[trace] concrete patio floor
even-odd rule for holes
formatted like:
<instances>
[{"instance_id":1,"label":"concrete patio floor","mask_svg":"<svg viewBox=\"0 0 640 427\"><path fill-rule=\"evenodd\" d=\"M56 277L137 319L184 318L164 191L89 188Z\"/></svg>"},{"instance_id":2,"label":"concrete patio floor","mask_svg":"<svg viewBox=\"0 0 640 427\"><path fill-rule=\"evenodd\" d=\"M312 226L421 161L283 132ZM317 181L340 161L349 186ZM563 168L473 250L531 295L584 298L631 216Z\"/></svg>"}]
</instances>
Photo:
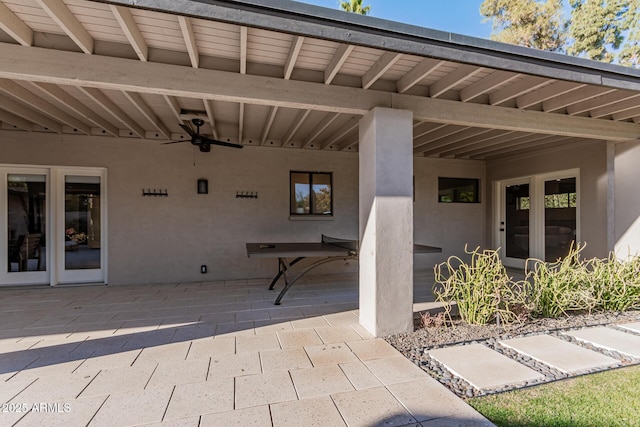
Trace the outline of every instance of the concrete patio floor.
<instances>
[{"instance_id":1,"label":"concrete patio floor","mask_svg":"<svg viewBox=\"0 0 640 427\"><path fill-rule=\"evenodd\" d=\"M395 426L492 425L482 416L381 339L373 339L358 323L358 297L357 274L309 276L289 291L280 307L272 305L278 291L267 291L269 279L163 285L99 286L0 289L0 426L130 426L137 425L172 426ZM415 311L434 306L430 293L432 274L418 272L415 278Z\"/></svg>"}]
</instances>

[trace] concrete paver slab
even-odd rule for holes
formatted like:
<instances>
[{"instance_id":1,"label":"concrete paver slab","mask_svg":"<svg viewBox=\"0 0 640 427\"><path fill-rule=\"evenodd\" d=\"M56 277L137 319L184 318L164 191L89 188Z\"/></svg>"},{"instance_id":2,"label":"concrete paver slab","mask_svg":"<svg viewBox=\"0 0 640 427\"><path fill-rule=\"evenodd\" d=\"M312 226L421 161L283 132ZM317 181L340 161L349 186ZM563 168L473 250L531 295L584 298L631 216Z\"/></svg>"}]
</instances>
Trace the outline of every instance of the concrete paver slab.
<instances>
[{"instance_id":1,"label":"concrete paver slab","mask_svg":"<svg viewBox=\"0 0 640 427\"><path fill-rule=\"evenodd\" d=\"M249 352L255 352L263 350L277 349L281 348L276 334L274 333L246 336L240 335L236 337L236 353Z\"/></svg>"},{"instance_id":2,"label":"concrete paver slab","mask_svg":"<svg viewBox=\"0 0 640 427\"><path fill-rule=\"evenodd\" d=\"M341 414L349 427L366 427L383 425L386 426L404 426L416 422L415 418L400 404L385 387L341 393L331 396Z\"/></svg>"},{"instance_id":3,"label":"concrete paver slab","mask_svg":"<svg viewBox=\"0 0 640 427\"><path fill-rule=\"evenodd\" d=\"M160 422L169 402L173 387L164 387L126 393L110 395L104 404L99 410L89 425L91 427L99 427L126 426L150 423L155 422Z\"/></svg>"},{"instance_id":4,"label":"concrete paver slab","mask_svg":"<svg viewBox=\"0 0 640 427\"><path fill-rule=\"evenodd\" d=\"M339 325L335 326L331 326L314 328L324 343L327 344L354 341L360 340L362 339L358 333L352 328L348 325Z\"/></svg>"},{"instance_id":5,"label":"concrete paver slab","mask_svg":"<svg viewBox=\"0 0 640 427\"><path fill-rule=\"evenodd\" d=\"M586 328L574 331L565 332L565 334L572 336L579 340L590 343L598 347L610 350L614 350L640 359L640 336L605 327L594 327L592 328Z\"/></svg>"},{"instance_id":6,"label":"concrete paver slab","mask_svg":"<svg viewBox=\"0 0 640 427\"><path fill-rule=\"evenodd\" d=\"M616 326L630 330L633 332L638 333L640 334L640 322L634 322L630 323L619 324Z\"/></svg>"},{"instance_id":7,"label":"concrete paver slab","mask_svg":"<svg viewBox=\"0 0 640 427\"><path fill-rule=\"evenodd\" d=\"M303 329L278 332L277 334L282 348L285 349L302 348L306 346L322 345L323 343L316 331L311 328L307 329Z\"/></svg>"},{"instance_id":8,"label":"concrete paver slab","mask_svg":"<svg viewBox=\"0 0 640 427\"><path fill-rule=\"evenodd\" d=\"M461 377L478 389L482 390L502 385L513 384L542 379L543 375L503 355L480 344L466 345L442 348L428 351L429 355L441 363L453 373Z\"/></svg>"},{"instance_id":9,"label":"concrete paver slab","mask_svg":"<svg viewBox=\"0 0 640 427\"><path fill-rule=\"evenodd\" d=\"M470 406L460 400L457 396L447 389L436 380L431 377L425 377L424 379L416 381L389 385L387 388L411 414L418 422L422 422L441 418L454 416L456 419L477 422L475 425L493 425Z\"/></svg>"},{"instance_id":10,"label":"concrete paver slab","mask_svg":"<svg viewBox=\"0 0 640 427\"><path fill-rule=\"evenodd\" d=\"M75 399L81 392L93 379L98 372L93 373L71 374L59 374L39 378L10 401L13 402L27 403L52 402L70 399Z\"/></svg>"},{"instance_id":11,"label":"concrete paver slab","mask_svg":"<svg viewBox=\"0 0 640 427\"><path fill-rule=\"evenodd\" d=\"M621 363L615 359L570 343L561 339L546 335L533 336L500 341L501 344L514 350L566 373L576 373L588 370L617 366Z\"/></svg>"},{"instance_id":12,"label":"concrete paver slab","mask_svg":"<svg viewBox=\"0 0 640 427\"><path fill-rule=\"evenodd\" d=\"M262 373L260 362L259 353L255 352L247 352L245 353L230 355L224 355L216 357L212 357L210 364L208 376L208 380L221 377L233 377L245 375L253 375Z\"/></svg>"},{"instance_id":13,"label":"concrete paver slab","mask_svg":"<svg viewBox=\"0 0 640 427\"><path fill-rule=\"evenodd\" d=\"M383 339L378 338L378 339L363 340L357 341L347 342L347 344L360 360L363 361L398 356L398 351Z\"/></svg>"},{"instance_id":14,"label":"concrete paver slab","mask_svg":"<svg viewBox=\"0 0 640 427\"><path fill-rule=\"evenodd\" d=\"M147 364L145 365L120 368L108 369L101 371L91 383L82 392L81 397L104 395L137 391L140 391L144 389L155 370L157 365L153 364Z\"/></svg>"},{"instance_id":15,"label":"concrete paver slab","mask_svg":"<svg viewBox=\"0 0 640 427\"><path fill-rule=\"evenodd\" d=\"M207 358L225 355L235 354L236 337L230 336L219 336L221 337L193 340L187 358L188 360L200 358Z\"/></svg>"},{"instance_id":16,"label":"concrete paver slab","mask_svg":"<svg viewBox=\"0 0 640 427\"><path fill-rule=\"evenodd\" d=\"M261 351L260 355L262 366L263 373L292 370L304 368L310 368L312 365L304 349L300 348L296 349L272 350Z\"/></svg>"},{"instance_id":17,"label":"concrete paver slab","mask_svg":"<svg viewBox=\"0 0 640 427\"><path fill-rule=\"evenodd\" d=\"M235 378L235 408L239 409L267 404L293 400L297 400L297 396L290 376L288 372L276 372L265 374L244 376Z\"/></svg>"},{"instance_id":18,"label":"concrete paver slab","mask_svg":"<svg viewBox=\"0 0 640 427\"><path fill-rule=\"evenodd\" d=\"M301 369L290 372L295 388L300 399L304 399L316 397L327 396L336 393L350 391L355 389L339 366L331 365L327 366L323 366L305 369Z\"/></svg>"},{"instance_id":19,"label":"concrete paver slab","mask_svg":"<svg viewBox=\"0 0 640 427\"><path fill-rule=\"evenodd\" d=\"M380 359L368 360L363 362L368 369L385 385L413 381L425 378L427 374L417 366L402 355Z\"/></svg>"},{"instance_id":20,"label":"concrete paver slab","mask_svg":"<svg viewBox=\"0 0 640 427\"><path fill-rule=\"evenodd\" d=\"M271 405L271 414L274 427L288 427L297 425L308 427L337 427L346 425L335 405L329 396L315 398L281 403Z\"/></svg>"},{"instance_id":21,"label":"concrete paver slab","mask_svg":"<svg viewBox=\"0 0 640 427\"><path fill-rule=\"evenodd\" d=\"M158 423L145 424L144 427L199 427L200 423L200 419L199 415L194 417L183 418L166 420Z\"/></svg>"},{"instance_id":22,"label":"concrete paver slab","mask_svg":"<svg viewBox=\"0 0 640 427\"><path fill-rule=\"evenodd\" d=\"M318 346L312 346L304 347L314 366L318 366L345 363L358 361L357 357L345 343L335 343L331 344Z\"/></svg>"},{"instance_id":23,"label":"concrete paver slab","mask_svg":"<svg viewBox=\"0 0 640 427\"><path fill-rule=\"evenodd\" d=\"M218 427L222 426L229 427L272 427L270 410L268 405L252 407L225 412L206 414L201 417L200 427Z\"/></svg>"},{"instance_id":24,"label":"concrete paver slab","mask_svg":"<svg viewBox=\"0 0 640 427\"><path fill-rule=\"evenodd\" d=\"M234 406L234 378L219 378L213 381L210 381L177 385L172 395L164 420L170 419L187 417L193 414L203 414L233 410Z\"/></svg>"},{"instance_id":25,"label":"concrete paver slab","mask_svg":"<svg viewBox=\"0 0 640 427\"><path fill-rule=\"evenodd\" d=\"M344 363L339 365L353 386L357 390L383 386L379 379L361 362Z\"/></svg>"},{"instance_id":26,"label":"concrete paver slab","mask_svg":"<svg viewBox=\"0 0 640 427\"><path fill-rule=\"evenodd\" d=\"M193 382L205 381L207 377L207 373L209 369L209 359L195 359L191 360L170 361L159 363L146 388L160 387Z\"/></svg>"}]
</instances>

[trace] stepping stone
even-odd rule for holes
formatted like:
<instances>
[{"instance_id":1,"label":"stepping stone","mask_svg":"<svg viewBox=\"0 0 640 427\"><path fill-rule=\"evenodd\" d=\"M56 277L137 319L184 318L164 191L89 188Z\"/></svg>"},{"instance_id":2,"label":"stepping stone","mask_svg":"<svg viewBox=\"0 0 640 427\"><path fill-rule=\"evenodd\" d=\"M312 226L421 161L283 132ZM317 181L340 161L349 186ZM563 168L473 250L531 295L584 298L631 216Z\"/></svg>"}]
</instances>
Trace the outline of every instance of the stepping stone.
<instances>
[{"instance_id":1,"label":"stepping stone","mask_svg":"<svg viewBox=\"0 0 640 427\"><path fill-rule=\"evenodd\" d=\"M613 350L623 354L638 358L640 358L640 336L627 333L617 330L605 327L595 327L591 328L587 328L575 331L565 332L566 335L572 336L579 340L607 350Z\"/></svg>"},{"instance_id":2,"label":"stepping stone","mask_svg":"<svg viewBox=\"0 0 640 427\"><path fill-rule=\"evenodd\" d=\"M427 353L443 365L454 374L462 378L479 390L489 389L504 385L509 385L544 379L543 375L481 344L466 345L430 350Z\"/></svg>"},{"instance_id":3,"label":"stepping stone","mask_svg":"<svg viewBox=\"0 0 640 427\"><path fill-rule=\"evenodd\" d=\"M627 329L633 332L638 333L640 334L640 322L636 322L632 323L620 324L616 325L617 326L626 329Z\"/></svg>"},{"instance_id":4,"label":"stepping stone","mask_svg":"<svg viewBox=\"0 0 640 427\"><path fill-rule=\"evenodd\" d=\"M615 359L570 343L561 339L546 335L539 335L527 337L505 340L499 342L503 345L561 371L568 374L572 374L593 369L610 367L619 365L619 361Z\"/></svg>"}]
</instances>

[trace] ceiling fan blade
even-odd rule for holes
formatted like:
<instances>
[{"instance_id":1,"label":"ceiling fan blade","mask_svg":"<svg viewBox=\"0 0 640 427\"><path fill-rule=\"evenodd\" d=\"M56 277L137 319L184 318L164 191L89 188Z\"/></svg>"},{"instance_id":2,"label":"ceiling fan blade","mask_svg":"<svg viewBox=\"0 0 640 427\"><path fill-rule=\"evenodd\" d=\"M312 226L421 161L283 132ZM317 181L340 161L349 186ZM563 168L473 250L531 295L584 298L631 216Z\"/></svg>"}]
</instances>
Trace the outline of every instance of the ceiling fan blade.
<instances>
[{"instance_id":1,"label":"ceiling fan blade","mask_svg":"<svg viewBox=\"0 0 640 427\"><path fill-rule=\"evenodd\" d=\"M243 148L243 145L227 142L212 139L202 136L201 135L202 141L202 142L206 142L210 144L234 148Z\"/></svg>"},{"instance_id":2,"label":"ceiling fan blade","mask_svg":"<svg viewBox=\"0 0 640 427\"><path fill-rule=\"evenodd\" d=\"M181 143L184 142L188 142L188 140L181 140L179 141L171 141L162 143L162 145L171 144Z\"/></svg>"},{"instance_id":3,"label":"ceiling fan blade","mask_svg":"<svg viewBox=\"0 0 640 427\"><path fill-rule=\"evenodd\" d=\"M184 124L179 124L180 127L185 130L185 132L191 136L195 136L196 134L190 127Z\"/></svg>"}]
</instances>

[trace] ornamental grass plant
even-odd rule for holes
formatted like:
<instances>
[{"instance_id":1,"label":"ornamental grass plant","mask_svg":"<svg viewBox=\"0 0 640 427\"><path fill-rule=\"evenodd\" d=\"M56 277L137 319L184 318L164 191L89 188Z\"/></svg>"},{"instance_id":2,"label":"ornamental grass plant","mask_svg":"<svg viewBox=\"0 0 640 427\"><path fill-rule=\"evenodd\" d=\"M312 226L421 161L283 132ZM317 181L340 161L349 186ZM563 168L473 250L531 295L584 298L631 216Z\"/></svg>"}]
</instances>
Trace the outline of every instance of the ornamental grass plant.
<instances>
[{"instance_id":1,"label":"ornamental grass plant","mask_svg":"<svg viewBox=\"0 0 640 427\"><path fill-rule=\"evenodd\" d=\"M443 304L445 312L451 320L452 307L456 306L460 317L465 323L481 325L495 321L507 323L525 320L530 317L547 317L554 318L576 313L590 313L594 311L623 311L631 309L640 309L640 256L620 261L612 252L607 259L583 259L582 254L585 244L572 245L565 258L553 263L531 258L525 262L525 281L514 281L500 260L499 250L464 250L469 257L468 263L455 255L434 267L435 279L433 290L436 300Z\"/></svg>"}]
</instances>

